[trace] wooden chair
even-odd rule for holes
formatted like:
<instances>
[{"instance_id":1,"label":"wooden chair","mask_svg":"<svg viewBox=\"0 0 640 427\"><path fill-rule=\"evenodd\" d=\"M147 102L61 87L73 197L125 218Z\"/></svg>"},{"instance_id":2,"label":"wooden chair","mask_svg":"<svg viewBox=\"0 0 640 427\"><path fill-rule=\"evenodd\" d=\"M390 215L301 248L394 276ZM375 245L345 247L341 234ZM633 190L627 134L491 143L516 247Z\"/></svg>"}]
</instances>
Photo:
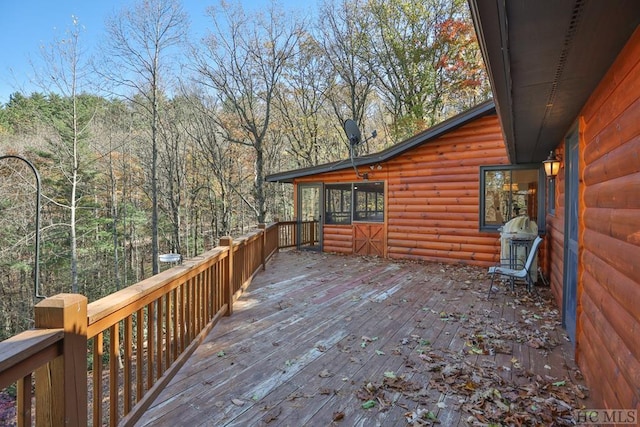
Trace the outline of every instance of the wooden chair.
<instances>
[{"instance_id":1,"label":"wooden chair","mask_svg":"<svg viewBox=\"0 0 640 427\"><path fill-rule=\"evenodd\" d=\"M489 288L488 297L490 297L493 289L493 285L496 274L507 276L513 279L525 279L527 282L527 288L530 293L534 285L531 275L531 271L532 265L539 247L543 240L540 236L537 236L532 245L525 263L519 270L508 263L503 263L490 267L488 272L491 274L491 283ZM513 280L512 282L512 291L513 289Z\"/></svg>"}]
</instances>

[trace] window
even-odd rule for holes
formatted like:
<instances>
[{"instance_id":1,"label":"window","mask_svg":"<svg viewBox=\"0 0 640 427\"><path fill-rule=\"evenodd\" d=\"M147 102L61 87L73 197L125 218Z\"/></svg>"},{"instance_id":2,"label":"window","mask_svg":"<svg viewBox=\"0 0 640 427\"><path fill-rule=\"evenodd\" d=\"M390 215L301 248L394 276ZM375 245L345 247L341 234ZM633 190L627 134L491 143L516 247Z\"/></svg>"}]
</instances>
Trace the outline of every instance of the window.
<instances>
[{"instance_id":1,"label":"window","mask_svg":"<svg viewBox=\"0 0 640 427\"><path fill-rule=\"evenodd\" d=\"M361 221L384 222L384 184L381 182L374 182L372 183L360 183L354 184L354 205L355 209L354 214L354 221Z\"/></svg>"},{"instance_id":2,"label":"window","mask_svg":"<svg viewBox=\"0 0 640 427\"><path fill-rule=\"evenodd\" d=\"M491 166L485 166L480 168L480 231L487 231L496 230L510 220L517 216L526 215L537 224L539 232L544 230L544 198L545 190L544 185L545 179L543 169L537 165Z\"/></svg>"},{"instance_id":3,"label":"window","mask_svg":"<svg viewBox=\"0 0 640 427\"><path fill-rule=\"evenodd\" d=\"M325 224L351 224L351 211L352 185L350 184L333 184L325 186Z\"/></svg>"},{"instance_id":4,"label":"window","mask_svg":"<svg viewBox=\"0 0 640 427\"><path fill-rule=\"evenodd\" d=\"M353 183L329 184L325 185L325 224L349 224L353 221L380 222L384 221L384 182L361 182Z\"/></svg>"}]
</instances>

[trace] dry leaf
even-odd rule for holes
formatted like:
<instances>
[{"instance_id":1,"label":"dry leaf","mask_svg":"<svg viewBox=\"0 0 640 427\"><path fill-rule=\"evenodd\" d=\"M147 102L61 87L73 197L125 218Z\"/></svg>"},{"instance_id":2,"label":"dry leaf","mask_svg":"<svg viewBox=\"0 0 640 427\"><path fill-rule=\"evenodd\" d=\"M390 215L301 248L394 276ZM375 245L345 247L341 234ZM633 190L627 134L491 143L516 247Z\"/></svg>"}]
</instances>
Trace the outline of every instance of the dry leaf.
<instances>
[{"instance_id":1,"label":"dry leaf","mask_svg":"<svg viewBox=\"0 0 640 427\"><path fill-rule=\"evenodd\" d=\"M319 373L319 377L324 378L332 377L335 374L330 373L327 369L325 369Z\"/></svg>"}]
</instances>

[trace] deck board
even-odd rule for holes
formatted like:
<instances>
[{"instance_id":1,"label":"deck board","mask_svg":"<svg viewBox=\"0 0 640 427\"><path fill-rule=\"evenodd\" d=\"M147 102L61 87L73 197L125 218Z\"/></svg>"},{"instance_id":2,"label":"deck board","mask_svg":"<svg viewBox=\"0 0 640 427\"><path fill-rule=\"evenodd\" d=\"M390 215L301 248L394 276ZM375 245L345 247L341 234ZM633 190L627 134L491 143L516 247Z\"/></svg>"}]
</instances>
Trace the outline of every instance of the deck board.
<instances>
[{"instance_id":1,"label":"deck board","mask_svg":"<svg viewBox=\"0 0 640 427\"><path fill-rule=\"evenodd\" d=\"M505 351L494 354L476 354L471 351L470 338L503 326L531 327L525 321L548 325L558 320L532 316L533 309L540 309L540 298L530 298L522 289L513 293L503 286L493 299L485 298L488 285L486 270L477 268L294 251L277 253L234 306L234 314L221 320L176 376L162 392L137 425L244 426L361 425L408 425L404 415L421 410L431 410L443 425L465 425L469 414L462 409L469 399L458 392L460 386L439 371L453 361L493 372L507 383L527 384L534 375L556 379L577 379L571 344L564 339L565 334L559 327L547 330L560 345L552 349L536 349L524 342L504 342ZM371 410L361 408L368 392L377 402ZM398 381L385 380L385 373L397 375ZM548 297L548 289L538 289L539 294ZM512 365L515 357L521 367ZM472 381L461 375L460 381ZM341 420L333 421L339 412Z\"/></svg>"}]
</instances>

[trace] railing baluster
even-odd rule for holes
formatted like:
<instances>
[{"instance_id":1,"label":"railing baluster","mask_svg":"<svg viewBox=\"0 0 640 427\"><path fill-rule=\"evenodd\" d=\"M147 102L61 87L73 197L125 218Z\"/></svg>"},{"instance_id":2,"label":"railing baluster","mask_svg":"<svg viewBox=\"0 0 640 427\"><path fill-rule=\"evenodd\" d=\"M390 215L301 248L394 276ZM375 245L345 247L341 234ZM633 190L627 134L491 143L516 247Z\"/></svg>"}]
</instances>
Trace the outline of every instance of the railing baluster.
<instances>
[{"instance_id":1,"label":"railing baluster","mask_svg":"<svg viewBox=\"0 0 640 427\"><path fill-rule=\"evenodd\" d=\"M144 393L144 352L144 307L136 311L136 403L140 401Z\"/></svg>"},{"instance_id":2,"label":"railing baluster","mask_svg":"<svg viewBox=\"0 0 640 427\"><path fill-rule=\"evenodd\" d=\"M180 300L179 304L180 320L180 340L179 338L180 347L179 352L182 353L185 348L186 326L187 325L186 320L186 309L185 304L186 284L181 284L179 290L180 288Z\"/></svg>"},{"instance_id":3,"label":"railing baluster","mask_svg":"<svg viewBox=\"0 0 640 427\"><path fill-rule=\"evenodd\" d=\"M119 323L115 323L109 330L109 361L110 369L109 373L110 393L109 399L110 411L110 425L114 427L117 426L119 414L118 415L119 403L119 380L118 376L119 346Z\"/></svg>"},{"instance_id":4,"label":"railing baluster","mask_svg":"<svg viewBox=\"0 0 640 427\"><path fill-rule=\"evenodd\" d=\"M172 318L173 322L173 337L172 341L173 361L175 361L178 357L179 344L180 336L180 322L179 313L180 315L178 297L179 293L178 288L171 291L173 306L173 314Z\"/></svg>"},{"instance_id":5,"label":"railing baluster","mask_svg":"<svg viewBox=\"0 0 640 427\"><path fill-rule=\"evenodd\" d=\"M195 303L194 286L194 279L192 278L188 280L188 294L186 303L188 311L188 330L187 341L190 342L194 340L195 334L195 312L194 307Z\"/></svg>"},{"instance_id":6,"label":"railing baluster","mask_svg":"<svg viewBox=\"0 0 640 427\"><path fill-rule=\"evenodd\" d=\"M102 406L103 402L102 398L103 396L102 390L103 384L103 354L104 350L103 343L104 336L102 332L93 337L93 356L92 360L93 376L93 425L98 426L102 425L102 419L103 413Z\"/></svg>"},{"instance_id":7,"label":"railing baluster","mask_svg":"<svg viewBox=\"0 0 640 427\"><path fill-rule=\"evenodd\" d=\"M132 367L133 345L133 326L132 315L125 317L124 332L124 380L123 384L124 388L124 415L128 414L131 410L132 404Z\"/></svg>"},{"instance_id":8,"label":"railing baluster","mask_svg":"<svg viewBox=\"0 0 640 427\"><path fill-rule=\"evenodd\" d=\"M154 348L155 342L154 338L155 324L155 310L154 308L155 302L152 302L147 305L147 318L146 316L147 324L146 330L147 344L146 348L147 356L147 368L146 366L147 374L147 390L153 386L154 381L153 377L154 373Z\"/></svg>"},{"instance_id":9,"label":"railing baluster","mask_svg":"<svg viewBox=\"0 0 640 427\"><path fill-rule=\"evenodd\" d=\"M172 361L172 344L173 340L172 335L172 309L171 298L172 292L165 294L165 342L164 346L165 352L165 365L167 369L171 365Z\"/></svg>"},{"instance_id":10,"label":"railing baluster","mask_svg":"<svg viewBox=\"0 0 640 427\"><path fill-rule=\"evenodd\" d=\"M162 375L163 371L163 329L164 321L163 323L164 308L162 298L161 296L156 302L157 310L156 333L156 355L155 359L156 365L156 373L155 380L159 379Z\"/></svg>"},{"instance_id":11,"label":"railing baluster","mask_svg":"<svg viewBox=\"0 0 640 427\"><path fill-rule=\"evenodd\" d=\"M32 424L32 374L29 374L24 377L20 378L17 382L17 423L18 427L30 427Z\"/></svg>"},{"instance_id":12,"label":"railing baluster","mask_svg":"<svg viewBox=\"0 0 640 427\"><path fill-rule=\"evenodd\" d=\"M203 323L202 322L202 280L202 276L203 275L199 274L194 277L195 295L195 308L196 313L195 320L196 320L195 325L195 331L201 331Z\"/></svg>"}]
</instances>

